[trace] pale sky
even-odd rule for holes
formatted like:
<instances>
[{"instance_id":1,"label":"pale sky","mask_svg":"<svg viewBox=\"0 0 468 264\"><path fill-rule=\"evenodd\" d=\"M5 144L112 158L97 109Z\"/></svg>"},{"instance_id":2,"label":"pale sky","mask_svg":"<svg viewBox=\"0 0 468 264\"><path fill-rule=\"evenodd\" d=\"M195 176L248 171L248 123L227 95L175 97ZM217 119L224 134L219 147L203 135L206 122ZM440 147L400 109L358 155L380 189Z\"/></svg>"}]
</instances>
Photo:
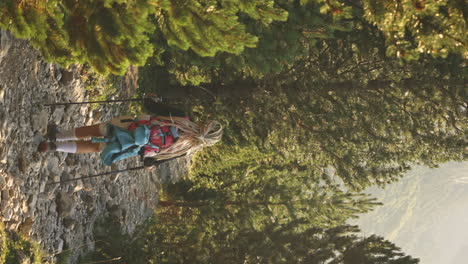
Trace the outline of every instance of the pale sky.
<instances>
[{"instance_id":1,"label":"pale sky","mask_svg":"<svg viewBox=\"0 0 468 264\"><path fill-rule=\"evenodd\" d=\"M372 212L361 216L357 222L365 235L376 234L382 236L390 240L403 249L404 252L420 259L422 264L468 264L468 162L458 163L453 162L442 165L438 168L434 169L419 167L408 173L400 182L390 185L383 190L376 188L369 188L368 192L385 204Z\"/></svg>"}]
</instances>

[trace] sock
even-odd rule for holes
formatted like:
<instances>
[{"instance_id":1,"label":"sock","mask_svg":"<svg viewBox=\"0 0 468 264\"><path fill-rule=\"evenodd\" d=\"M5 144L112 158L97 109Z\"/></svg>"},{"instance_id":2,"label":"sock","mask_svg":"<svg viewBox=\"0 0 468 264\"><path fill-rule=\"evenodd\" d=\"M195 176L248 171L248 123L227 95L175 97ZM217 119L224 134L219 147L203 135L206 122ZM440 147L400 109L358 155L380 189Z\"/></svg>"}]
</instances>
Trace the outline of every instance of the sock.
<instances>
[{"instance_id":1,"label":"sock","mask_svg":"<svg viewBox=\"0 0 468 264\"><path fill-rule=\"evenodd\" d=\"M70 129L72 130L68 130L61 132L57 133L56 136L56 141L69 141L78 140L75 133L75 129Z\"/></svg>"},{"instance_id":2,"label":"sock","mask_svg":"<svg viewBox=\"0 0 468 264\"><path fill-rule=\"evenodd\" d=\"M77 151L77 146L76 142L72 141L69 141L65 142L57 142L55 143L56 147L56 151L61 152L72 153L76 153Z\"/></svg>"}]
</instances>

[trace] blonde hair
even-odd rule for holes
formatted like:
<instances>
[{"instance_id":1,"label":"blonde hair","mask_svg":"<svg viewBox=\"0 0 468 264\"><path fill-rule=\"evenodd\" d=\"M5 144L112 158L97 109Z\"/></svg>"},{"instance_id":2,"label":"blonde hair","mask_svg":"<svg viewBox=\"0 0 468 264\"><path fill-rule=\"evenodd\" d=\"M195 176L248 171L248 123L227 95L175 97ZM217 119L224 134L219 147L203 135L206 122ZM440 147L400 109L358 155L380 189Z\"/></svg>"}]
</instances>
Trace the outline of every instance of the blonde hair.
<instances>
[{"instance_id":1,"label":"blonde hair","mask_svg":"<svg viewBox=\"0 0 468 264\"><path fill-rule=\"evenodd\" d=\"M174 144L167 148L161 150L155 157L159 160L168 159L186 154L190 155L200 150L206 146L211 146L217 143L221 139L223 132L223 126L217 121L212 120L199 124L182 117L173 117L157 116L158 120L153 120L152 123L162 126L171 126L176 127L179 133L179 138Z\"/></svg>"}]
</instances>

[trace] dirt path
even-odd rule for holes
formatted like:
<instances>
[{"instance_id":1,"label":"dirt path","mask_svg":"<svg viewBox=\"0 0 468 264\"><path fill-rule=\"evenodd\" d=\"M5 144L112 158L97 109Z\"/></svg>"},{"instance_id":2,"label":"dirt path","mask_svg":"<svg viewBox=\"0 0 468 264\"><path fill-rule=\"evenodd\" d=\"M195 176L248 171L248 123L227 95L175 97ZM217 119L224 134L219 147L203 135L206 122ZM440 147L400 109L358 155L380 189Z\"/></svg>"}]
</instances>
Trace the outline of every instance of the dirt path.
<instances>
[{"instance_id":1,"label":"dirt path","mask_svg":"<svg viewBox=\"0 0 468 264\"><path fill-rule=\"evenodd\" d=\"M174 180L184 173L186 160L179 160L163 165L154 173L143 171L121 174L117 177L95 178L64 185L46 185L47 182L72 178L107 171L111 169L102 165L97 154L74 155L59 153L37 154L35 150L43 135L49 122L63 124L65 129L105 121L118 114L119 108L91 110L88 106L44 107L44 103L66 101L86 100L84 86L76 69L67 72L54 65L42 61L38 54L24 41L16 40L2 32L0 50L0 219L5 225L7 229L16 231L31 237L42 246L46 254L50 255L48 262L55 262L54 255L66 249L72 249L71 263L75 262L79 254L94 247L92 231L96 219L109 216L119 220L127 232L133 233L136 226L140 224L152 214L152 209L158 202L158 187L161 181ZM117 169L140 165L135 159L111 167Z\"/></svg>"}]
</instances>

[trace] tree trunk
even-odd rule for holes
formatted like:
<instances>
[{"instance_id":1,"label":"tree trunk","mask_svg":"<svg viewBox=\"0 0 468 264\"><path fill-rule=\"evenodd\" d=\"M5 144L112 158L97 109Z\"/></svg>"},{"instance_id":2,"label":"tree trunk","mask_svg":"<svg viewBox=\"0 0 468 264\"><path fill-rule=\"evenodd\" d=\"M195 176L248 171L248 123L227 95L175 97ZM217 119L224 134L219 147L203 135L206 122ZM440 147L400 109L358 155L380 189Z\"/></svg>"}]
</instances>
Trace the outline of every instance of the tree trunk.
<instances>
[{"instance_id":1,"label":"tree trunk","mask_svg":"<svg viewBox=\"0 0 468 264\"><path fill-rule=\"evenodd\" d=\"M170 206L178 207L199 208L199 207L208 206L212 204L208 201L159 201L159 205L165 207L172 207ZM276 203L259 201L255 202L240 202L228 201L223 203L224 206L253 206L262 205L266 206L277 205L284 205L287 203L283 202Z\"/></svg>"}]
</instances>

